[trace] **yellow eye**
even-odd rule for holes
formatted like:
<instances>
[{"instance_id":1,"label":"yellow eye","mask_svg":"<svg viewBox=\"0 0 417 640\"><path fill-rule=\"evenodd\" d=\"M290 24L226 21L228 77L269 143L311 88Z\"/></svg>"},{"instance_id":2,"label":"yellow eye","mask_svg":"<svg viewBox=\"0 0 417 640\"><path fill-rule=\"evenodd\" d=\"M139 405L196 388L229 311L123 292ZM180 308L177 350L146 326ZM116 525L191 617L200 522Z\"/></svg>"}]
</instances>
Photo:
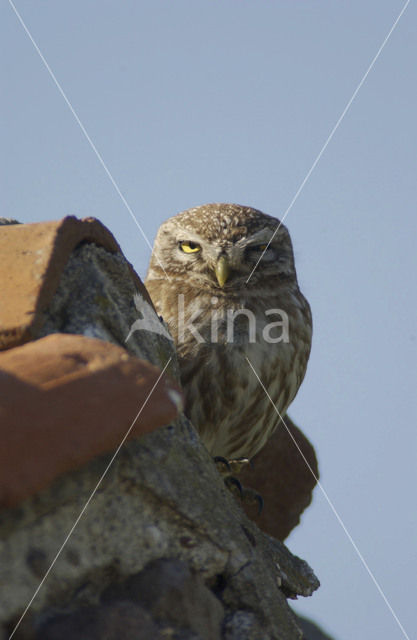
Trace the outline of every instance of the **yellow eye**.
<instances>
[{"instance_id":1,"label":"yellow eye","mask_svg":"<svg viewBox=\"0 0 417 640\"><path fill-rule=\"evenodd\" d=\"M261 244L263 245L259 245L258 248L261 251L263 251L267 249L268 245L266 244Z\"/></svg>"},{"instance_id":2,"label":"yellow eye","mask_svg":"<svg viewBox=\"0 0 417 640\"><path fill-rule=\"evenodd\" d=\"M200 245L196 243L189 241L183 241L185 242L180 242L180 248L183 252L188 254L195 253L199 252L201 249Z\"/></svg>"}]
</instances>

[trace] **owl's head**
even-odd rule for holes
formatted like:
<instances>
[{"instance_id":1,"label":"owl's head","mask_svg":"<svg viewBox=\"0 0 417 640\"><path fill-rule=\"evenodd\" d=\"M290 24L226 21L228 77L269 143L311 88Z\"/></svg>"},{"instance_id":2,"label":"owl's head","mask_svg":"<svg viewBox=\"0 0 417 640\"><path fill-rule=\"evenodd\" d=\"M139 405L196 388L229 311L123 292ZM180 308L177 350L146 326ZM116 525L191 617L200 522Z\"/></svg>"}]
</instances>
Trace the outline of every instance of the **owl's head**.
<instances>
[{"instance_id":1,"label":"owl's head","mask_svg":"<svg viewBox=\"0 0 417 640\"><path fill-rule=\"evenodd\" d=\"M289 234L285 226L277 219L252 208L234 204L205 204L204 205L187 210L167 220L159 227L149 268L148 278L165 277L164 270L169 277L175 280L186 278L188 286L203 287L225 292L251 288L268 283L275 287L281 284L296 284L296 276L292 246Z\"/></svg>"}]
</instances>

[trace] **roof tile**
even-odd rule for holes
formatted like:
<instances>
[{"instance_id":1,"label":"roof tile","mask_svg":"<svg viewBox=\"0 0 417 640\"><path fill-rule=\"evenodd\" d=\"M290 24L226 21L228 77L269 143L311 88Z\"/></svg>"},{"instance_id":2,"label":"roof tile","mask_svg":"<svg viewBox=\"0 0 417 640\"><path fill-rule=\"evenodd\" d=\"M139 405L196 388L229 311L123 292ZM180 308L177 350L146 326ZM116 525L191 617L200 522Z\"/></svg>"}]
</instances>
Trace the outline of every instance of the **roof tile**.
<instances>
[{"instance_id":1,"label":"roof tile","mask_svg":"<svg viewBox=\"0 0 417 640\"><path fill-rule=\"evenodd\" d=\"M43 320L42 315L56 290L63 270L73 249L82 242L91 242L103 247L111 253L121 252L120 248L113 236L102 223L93 218L80 219L70 216L57 221L44 222L32 224L9 224L0 226L0 350L21 344L36 337L36 332ZM150 302L149 296L137 275L131 267L131 275L142 295Z\"/></svg>"},{"instance_id":2,"label":"roof tile","mask_svg":"<svg viewBox=\"0 0 417 640\"><path fill-rule=\"evenodd\" d=\"M149 363L129 354L122 348L108 342L76 335L53 334L34 342L0 353L0 431L2 445L0 449L0 503L4 506L12 506L45 487L58 475L78 467L97 455L114 450L119 445L135 418L137 418L129 437L137 437L169 423L177 416L181 394L179 388L164 376L157 384L160 370Z\"/></svg>"}]
</instances>

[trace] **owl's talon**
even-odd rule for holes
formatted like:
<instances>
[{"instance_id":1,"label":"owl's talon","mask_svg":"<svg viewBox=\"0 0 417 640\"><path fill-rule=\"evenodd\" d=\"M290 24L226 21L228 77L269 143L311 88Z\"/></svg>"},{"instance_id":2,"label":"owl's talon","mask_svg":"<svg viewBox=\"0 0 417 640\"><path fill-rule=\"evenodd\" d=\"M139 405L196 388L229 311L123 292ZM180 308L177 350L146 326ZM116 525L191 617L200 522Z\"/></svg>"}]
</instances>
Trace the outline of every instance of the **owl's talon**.
<instances>
[{"instance_id":1,"label":"owl's talon","mask_svg":"<svg viewBox=\"0 0 417 640\"><path fill-rule=\"evenodd\" d=\"M231 492L234 496L240 498L238 499L242 499L243 495L243 491L244 491L240 482L238 479L232 476L228 476L224 481L225 485Z\"/></svg>"},{"instance_id":2,"label":"owl's talon","mask_svg":"<svg viewBox=\"0 0 417 640\"><path fill-rule=\"evenodd\" d=\"M222 456L215 456L213 459L214 462L218 471L222 476L229 475L232 473L231 465L230 465L228 460Z\"/></svg>"},{"instance_id":3,"label":"owl's talon","mask_svg":"<svg viewBox=\"0 0 417 640\"><path fill-rule=\"evenodd\" d=\"M251 488L243 487L239 480L233 476L227 476L224 480L225 485L239 502L249 506L257 505L258 515L261 515L264 505L264 501L262 497L258 492Z\"/></svg>"},{"instance_id":4,"label":"owl's talon","mask_svg":"<svg viewBox=\"0 0 417 640\"><path fill-rule=\"evenodd\" d=\"M249 466L252 468L253 466L251 460L245 457L242 457L234 459L229 459L229 460L222 456L215 456L213 459L220 474L223 476L233 475L234 476L239 474L243 470Z\"/></svg>"},{"instance_id":5,"label":"owl's talon","mask_svg":"<svg viewBox=\"0 0 417 640\"><path fill-rule=\"evenodd\" d=\"M242 502L250 506L255 504L257 505L258 515L261 515L264 507L264 501L262 496L258 492L253 489L244 487L242 495Z\"/></svg>"},{"instance_id":6,"label":"owl's talon","mask_svg":"<svg viewBox=\"0 0 417 640\"><path fill-rule=\"evenodd\" d=\"M251 462L248 458L244 457L240 457L240 458L233 459L228 461L232 474L238 474L242 472L242 470L243 470L249 466L253 466Z\"/></svg>"}]
</instances>

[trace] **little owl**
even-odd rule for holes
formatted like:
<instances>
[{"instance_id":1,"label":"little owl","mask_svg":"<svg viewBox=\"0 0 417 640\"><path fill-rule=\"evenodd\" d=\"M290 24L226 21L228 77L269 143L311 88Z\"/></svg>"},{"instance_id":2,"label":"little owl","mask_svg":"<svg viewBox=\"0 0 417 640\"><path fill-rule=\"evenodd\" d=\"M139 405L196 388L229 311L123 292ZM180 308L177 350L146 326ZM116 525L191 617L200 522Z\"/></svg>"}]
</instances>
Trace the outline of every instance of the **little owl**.
<instances>
[{"instance_id":1,"label":"little owl","mask_svg":"<svg viewBox=\"0 0 417 640\"><path fill-rule=\"evenodd\" d=\"M229 460L252 457L264 446L279 422L277 414L249 364L253 366L282 417L296 394L305 374L311 344L312 326L310 307L298 287L291 241L288 231L277 219L252 208L233 204L209 204L187 210L162 223L157 234L146 280L146 285L157 311L167 324L177 346L182 384L185 392L185 413L196 428L210 453Z\"/></svg>"}]
</instances>

